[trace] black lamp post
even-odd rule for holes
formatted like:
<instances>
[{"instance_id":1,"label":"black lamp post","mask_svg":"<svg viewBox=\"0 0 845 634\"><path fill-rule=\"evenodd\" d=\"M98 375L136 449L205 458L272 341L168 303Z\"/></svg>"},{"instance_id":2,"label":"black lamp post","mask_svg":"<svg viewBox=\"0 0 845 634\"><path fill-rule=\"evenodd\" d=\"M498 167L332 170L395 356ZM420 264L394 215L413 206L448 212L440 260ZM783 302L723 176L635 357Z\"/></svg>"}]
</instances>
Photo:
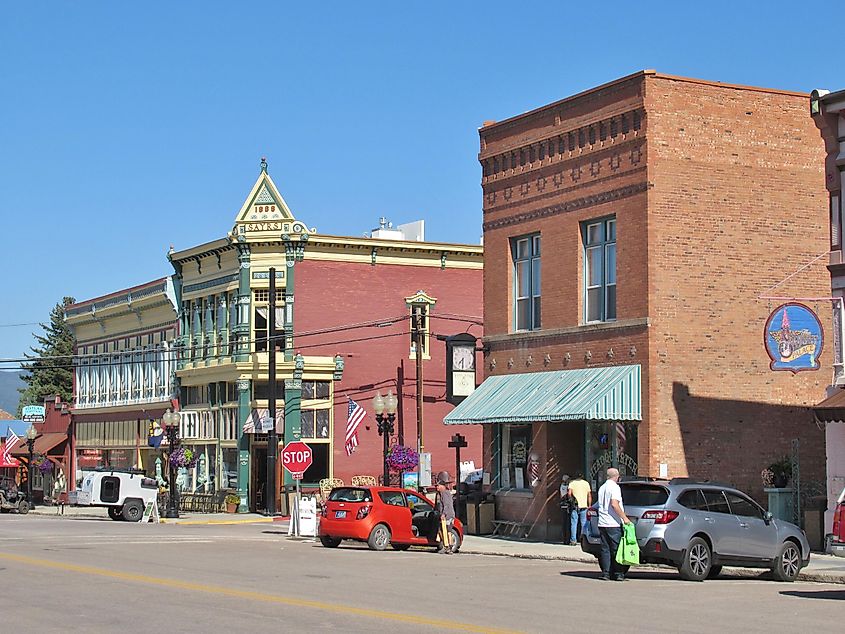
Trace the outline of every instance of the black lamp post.
<instances>
[{"instance_id":1,"label":"black lamp post","mask_svg":"<svg viewBox=\"0 0 845 634\"><path fill-rule=\"evenodd\" d=\"M28 451L27 480L27 492L28 494L27 501L31 509L34 506L33 501L33 464L34 444L38 433L34 426L35 425L30 425L25 434Z\"/></svg>"},{"instance_id":2,"label":"black lamp post","mask_svg":"<svg viewBox=\"0 0 845 634\"><path fill-rule=\"evenodd\" d=\"M373 399L373 406L378 427L378 434L383 437L383 486L389 486L389 467L388 462L389 440L394 431L394 424L398 400L396 396L389 390L386 396L382 397L379 391ZM385 418L385 409L387 413Z\"/></svg>"},{"instance_id":3,"label":"black lamp post","mask_svg":"<svg viewBox=\"0 0 845 634\"><path fill-rule=\"evenodd\" d=\"M176 479L176 468L171 459L173 453L178 446L179 442L178 434L179 428L180 416L178 412L174 412L168 409L162 417L162 422L167 435L168 443L168 450L169 484L168 506L165 512L165 518L179 518L179 514L177 502Z\"/></svg>"}]
</instances>

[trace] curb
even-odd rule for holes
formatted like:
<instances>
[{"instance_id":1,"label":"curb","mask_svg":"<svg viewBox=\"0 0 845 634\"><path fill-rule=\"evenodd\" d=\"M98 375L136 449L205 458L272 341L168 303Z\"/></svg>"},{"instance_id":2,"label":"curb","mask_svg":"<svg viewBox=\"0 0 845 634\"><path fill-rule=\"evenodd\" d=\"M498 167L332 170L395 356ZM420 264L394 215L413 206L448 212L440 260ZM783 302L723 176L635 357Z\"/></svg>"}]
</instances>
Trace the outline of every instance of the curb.
<instances>
[{"instance_id":1,"label":"curb","mask_svg":"<svg viewBox=\"0 0 845 634\"><path fill-rule=\"evenodd\" d=\"M571 556L549 555L526 553L502 552L476 550L462 547L460 552L467 554L495 556L551 561L564 561L575 563L592 564L594 560L588 560ZM806 582L825 583L845 585L845 573L806 572L801 571L796 580ZM767 569L761 568L726 567L720 576L742 578L755 578L770 574ZM641 564L640 568L661 569L674 569L668 566L661 566L654 564Z\"/></svg>"}]
</instances>

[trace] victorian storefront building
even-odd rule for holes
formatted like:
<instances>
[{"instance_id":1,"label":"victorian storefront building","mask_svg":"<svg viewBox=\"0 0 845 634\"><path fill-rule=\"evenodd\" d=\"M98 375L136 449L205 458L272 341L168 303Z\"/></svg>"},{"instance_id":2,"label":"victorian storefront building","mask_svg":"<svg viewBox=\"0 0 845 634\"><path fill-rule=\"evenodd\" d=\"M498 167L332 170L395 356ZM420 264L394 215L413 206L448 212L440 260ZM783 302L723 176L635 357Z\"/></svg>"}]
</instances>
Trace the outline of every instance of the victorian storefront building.
<instances>
[{"instance_id":1,"label":"victorian storefront building","mask_svg":"<svg viewBox=\"0 0 845 634\"><path fill-rule=\"evenodd\" d=\"M277 460L276 491L267 492L267 451L277 451L289 440L304 440L313 452L313 465L304 473L303 486L316 487L322 479L338 478L348 483L355 474L376 476L382 472L382 445L373 416L372 398L391 391L398 396L397 427L390 441L416 447L418 412L422 412L426 451L432 452L433 469L455 465L442 419L451 408L445 401L445 345L435 337L469 331L480 337L482 250L479 246L424 242L421 234L411 238L384 224L369 237L341 237L321 234L293 215L263 164L260 174L224 238L171 252L179 316L178 365L182 427L185 439L199 449L217 445L219 487L238 490L242 509L265 510L268 495L276 495L276 508L281 508L282 484L292 483ZM350 399L369 412L358 431L358 446L351 455L347 454L345 433ZM410 314L422 310L422 392L418 391ZM270 325L277 331L276 376L277 405L275 423L270 419ZM481 463L481 430L469 434L466 457ZM269 430L275 424L280 447L269 447ZM271 299L271 271L276 292Z\"/></svg>"},{"instance_id":2,"label":"victorian storefront building","mask_svg":"<svg viewBox=\"0 0 845 634\"><path fill-rule=\"evenodd\" d=\"M820 161L824 151L806 114L806 95L681 78L645 70L501 122L486 122L480 130L484 226L484 383L444 419L447 424L478 426L484 430L485 464L499 519L519 524L533 538L560 539L559 488L563 474L583 473L595 490L602 484L606 467L616 466L626 475L709 478L730 482L762 500L761 469L790 452L793 439L800 439L803 478L820 480L824 440L810 409L824 391L824 373L831 367L831 347L816 346L813 362L822 372L774 372L763 341L765 324L778 296L827 296L824 266L817 256L827 248L827 205Z\"/></svg>"},{"instance_id":3,"label":"victorian storefront building","mask_svg":"<svg viewBox=\"0 0 845 634\"><path fill-rule=\"evenodd\" d=\"M833 304L833 318L830 328L834 334L832 383L828 387L827 398L816 407L816 417L825 428L826 440L826 491L828 506L825 519L825 534L831 531L833 513L838 497L845 487L845 388L845 355L842 344L845 333L845 316L843 312L843 299L845 295L845 257L843 253L843 230L845 218L845 200L843 196L845 189L845 90L830 92L826 90L817 90L812 93L810 101L810 113L818 128L824 143L825 153L823 160L825 183L828 194L830 216L830 240L828 264L830 275L830 293Z\"/></svg>"},{"instance_id":4,"label":"victorian storefront building","mask_svg":"<svg viewBox=\"0 0 845 634\"><path fill-rule=\"evenodd\" d=\"M175 383L177 318L175 294L172 278L167 277L71 305L66 310L66 319L76 338L74 384L72 414L72 469L71 488L81 481L85 472L104 467L143 469L164 484L166 471L161 450L148 446L150 424L159 421L167 409L177 407Z\"/></svg>"}]
</instances>

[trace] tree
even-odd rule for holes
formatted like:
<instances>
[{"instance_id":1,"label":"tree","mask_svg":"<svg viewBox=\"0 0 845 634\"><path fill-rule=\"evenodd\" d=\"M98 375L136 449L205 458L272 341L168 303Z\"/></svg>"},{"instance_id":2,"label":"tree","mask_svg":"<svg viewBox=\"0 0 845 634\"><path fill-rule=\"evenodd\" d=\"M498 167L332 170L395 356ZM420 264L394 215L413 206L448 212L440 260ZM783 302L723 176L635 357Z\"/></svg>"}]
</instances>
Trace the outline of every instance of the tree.
<instances>
[{"instance_id":1,"label":"tree","mask_svg":"<svg viewBox=\"0 0 845 634\"><path fill-rule=\"evenodd\" d=\"M71 297L64 297L61 303L57 304L51 311L49 324L40 324L45 334L32 333L39 345L30 348L33 354L24 353L28 361L21 365L24 372L21 377L27 386L20 389L21 396L17 414L19 418L25 405L41 405L47 396L58 395L66 402L70 402L72 398L73 380L73 356L75 342L75 338L65 319L65 309L76 301Z\"/></svg>"}]
</instances>

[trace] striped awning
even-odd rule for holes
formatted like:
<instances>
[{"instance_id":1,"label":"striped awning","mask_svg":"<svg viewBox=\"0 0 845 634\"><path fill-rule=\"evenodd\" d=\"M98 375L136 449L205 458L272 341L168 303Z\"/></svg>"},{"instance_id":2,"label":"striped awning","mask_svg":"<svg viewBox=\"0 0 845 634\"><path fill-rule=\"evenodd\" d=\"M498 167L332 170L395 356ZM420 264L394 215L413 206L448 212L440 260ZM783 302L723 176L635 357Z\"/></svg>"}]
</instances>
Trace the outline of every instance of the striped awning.
<instances>
[{"instance_id":1,"label":"striped awning","mask_svg":"<svg viewBox=\"0 0 845 634\"><path fill-rule=\"evenodd\" d=\"M839 390L814 407L814 413L817 420L822 423L845 422L845 390Z\"/></svg>"},{"instance_id":2,"label":"striped awning","mask_svg":"<svg viewBox=\"0 0 845 634\"><path fill-rule=\"evenodd\" d=\"M513 423L550 422L578 420L642 421L641 365L616 366L506 375L487 377L476 390L445 417L444 424Z\"/></svg>"}]
</instances>

